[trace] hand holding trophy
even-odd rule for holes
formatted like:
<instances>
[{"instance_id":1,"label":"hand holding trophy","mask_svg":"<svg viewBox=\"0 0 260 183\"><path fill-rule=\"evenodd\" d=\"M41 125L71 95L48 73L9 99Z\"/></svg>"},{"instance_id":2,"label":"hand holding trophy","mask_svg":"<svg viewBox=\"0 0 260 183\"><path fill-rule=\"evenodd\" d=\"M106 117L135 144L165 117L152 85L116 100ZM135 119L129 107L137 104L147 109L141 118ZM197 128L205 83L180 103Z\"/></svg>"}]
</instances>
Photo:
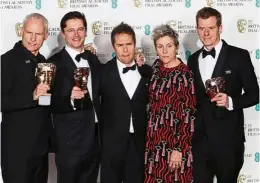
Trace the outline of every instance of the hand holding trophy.
<instances>
[{"instance_id":1,"label":"hand holding trophy","mask_svg":"<svg viewBox=\"0 0 260 183\"><path fill-rule=\"evenodd\" d=\"M206 88L206 92L210 99L214 98L218 93L225 93L226 89L225 88L225 79L222 77L216 77L218 78L213 78L206 80L205 84Z\"/></svg>"},{"instance_id":2,"label":"hand holding trophy","mask_svg":"<svg viewBox=\"0 0 260 183\"><path fill-rule=\"evenodd\" d=\"M37 84L38 84L34 92L34 99L37 100L38 98L38 104L41 105L46 106L50 105L51 99L51 94L46 92L51 88L49 87L51 87L56 70L56 66L52 63L38 63L36 69L35 75L37 80Z\"/></svg>"},{"instance_id":3,"label":"hand holding trophy","mask_svg":"<svg viewBox=\"0 0 260 183\"><path fill-rule=\"evenodd\" d=\"M80 88L81 91L86 91L87 89L88 78L90 70L89 67L79 67L81 68L76 68L74 71L75 86L79 88ZM84 97L80 99L74 99L74 104L75 108L79 109L84 108L84 103L85 97Z\"/></svg>"}]
</instances>

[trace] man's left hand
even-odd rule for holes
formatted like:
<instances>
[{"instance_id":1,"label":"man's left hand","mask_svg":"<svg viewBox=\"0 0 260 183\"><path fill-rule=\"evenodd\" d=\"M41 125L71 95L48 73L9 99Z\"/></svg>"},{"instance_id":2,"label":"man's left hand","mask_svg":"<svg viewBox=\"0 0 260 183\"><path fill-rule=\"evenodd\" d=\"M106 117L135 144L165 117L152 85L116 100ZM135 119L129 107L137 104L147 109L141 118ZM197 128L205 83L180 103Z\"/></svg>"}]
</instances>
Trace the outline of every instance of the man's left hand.
<instances>
[{"instance_id":1,"label":"man's left hand","mask_svg":"<svg viewBox=\"0 0 260 183\"><path fill-rule=\"evenodd\" d=\"M228 96L226 93L218 93L215 97L211 99L211 102L216 102L216 105L220 107L224 107L228 108L229 107L229 103Z\"/></svg>"}]
</instances>

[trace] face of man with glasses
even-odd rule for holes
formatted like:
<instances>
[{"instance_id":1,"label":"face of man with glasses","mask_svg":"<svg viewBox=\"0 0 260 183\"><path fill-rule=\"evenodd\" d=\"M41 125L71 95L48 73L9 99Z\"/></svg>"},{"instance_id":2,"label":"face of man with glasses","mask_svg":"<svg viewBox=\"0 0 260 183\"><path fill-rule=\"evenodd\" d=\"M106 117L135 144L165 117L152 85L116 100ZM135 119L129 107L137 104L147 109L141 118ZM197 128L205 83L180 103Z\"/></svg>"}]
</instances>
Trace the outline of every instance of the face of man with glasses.
<instances>
[{"instance_id":1,"label":"face of man with glasses","mask_svg":"<svg viewBox=\"0 0 260 183\"><path fill-rule=\"evenodd\" d=\"M207 19L198 18L197 32L201 41L205 47L209 50L213 48L220 40L220 35L222 31L222 25L218 26L217 24L217 20L215 16L212 16Z\"/></svg>"}]
</instances>

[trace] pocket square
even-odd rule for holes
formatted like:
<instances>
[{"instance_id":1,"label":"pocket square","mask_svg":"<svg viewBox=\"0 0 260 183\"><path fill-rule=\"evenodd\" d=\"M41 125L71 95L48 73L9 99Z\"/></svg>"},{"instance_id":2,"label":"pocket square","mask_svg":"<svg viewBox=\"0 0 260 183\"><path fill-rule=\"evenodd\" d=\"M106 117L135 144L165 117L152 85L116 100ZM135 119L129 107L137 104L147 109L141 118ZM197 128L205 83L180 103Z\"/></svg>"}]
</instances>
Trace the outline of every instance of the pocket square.
<instances>
[{"instance_id":1,"label":"pocket square","mask_svg":"<svg viewBox=\"0 0 260 183\"><path fill-rule=\"evenodd\" d=\"M30 60L25 60L25 63L30 63Z\"/></svg>"},{"instance_id":2,"label":"pocket square","mask_svg":"<svg viewBox=\"0 0 260 183\"><path fill-rule=\"evenodd\" d=\"M227 70L226 69L225 74L231 74L231 70Z\"/></svg>"}]
</instances>

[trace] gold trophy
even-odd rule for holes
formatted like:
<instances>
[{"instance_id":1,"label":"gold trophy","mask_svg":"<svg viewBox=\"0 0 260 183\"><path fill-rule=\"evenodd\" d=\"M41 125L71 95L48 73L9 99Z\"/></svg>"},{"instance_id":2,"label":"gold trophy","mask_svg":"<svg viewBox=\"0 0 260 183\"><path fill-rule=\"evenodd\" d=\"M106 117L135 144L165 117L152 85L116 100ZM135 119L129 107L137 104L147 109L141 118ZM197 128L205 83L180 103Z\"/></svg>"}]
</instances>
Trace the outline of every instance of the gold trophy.
<instances>
[{"instance_id":1,"label":"gold trophy","mask_svg":"<svg viewBox=\"0 0 260 183\"><path fill-rule=\"evenodd\" d=\"M87 90L88 76L89 76L90 68L88 67L79 67L81 68L76 68L74 71L74 73L75 85L81 89L82 90ZM84 102L85 98L81 98L83 99L76 99L74 100L74 104L76 108L84 108Z\"/></svg>"},{"instance_id":2,"label":"gold trophy","mask_svg":"<svg viewBox=\"0 0 260 183\"><path fill-rule=\"evenodd\" d=\"M205 84L206 88L206 92L210 99L214 98L218 93L224 93L226 89L225 88L225 79L222 77L215 77L217 78L213 78L206 80Z\"/></svg>"},{"instance_id":3,"label":"gold trophy","mask_svg":"<svg viewBox=\"0 0 260 183\"><path fill-rule=\"evenodd\" d=\"M55 75L56 70L56 66L52 63L38 63L36 69L35 75L37 80L37 84L46 84L50 86L52 85L53 79ZM45 94L47 95L41 96L39 97L38 104L41 105L46 106L50 105L51 99L51 94L49 93Z\"/></svg>"}]
</instances>

